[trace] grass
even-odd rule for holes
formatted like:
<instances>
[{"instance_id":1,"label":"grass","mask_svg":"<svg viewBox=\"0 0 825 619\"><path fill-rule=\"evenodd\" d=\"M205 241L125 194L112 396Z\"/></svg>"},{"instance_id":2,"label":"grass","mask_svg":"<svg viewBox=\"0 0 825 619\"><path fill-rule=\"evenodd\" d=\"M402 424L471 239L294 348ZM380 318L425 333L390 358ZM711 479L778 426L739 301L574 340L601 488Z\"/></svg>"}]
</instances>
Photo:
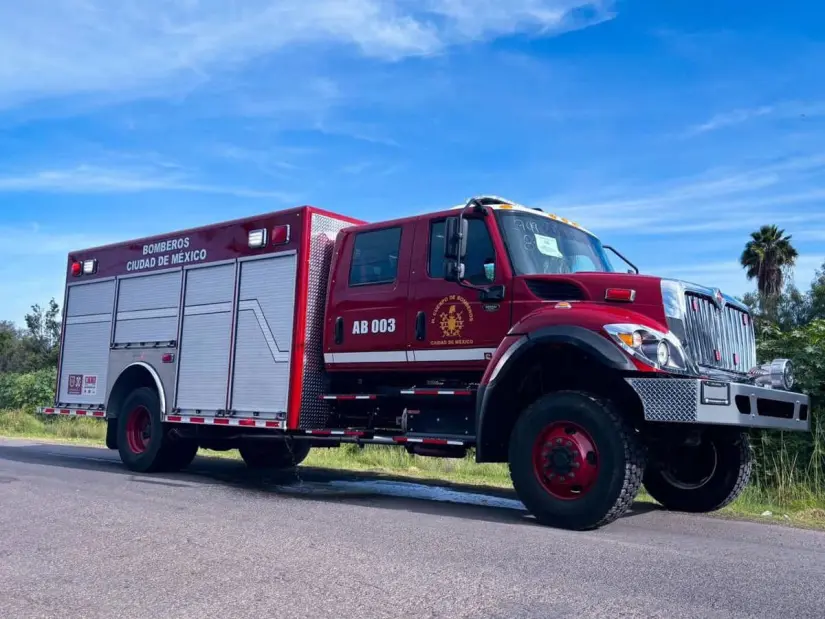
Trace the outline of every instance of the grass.
<instances>
[{"instance_id":1,"label":"grass","mask_svg":"<svg viewBox=\"0 0 825 619\"><path fill-rule=\"evenodd\" d=\"M34 438L45 438L63 441L100 444L105 442L106 426L100 420L77 417L49 417L37 415L18 410L13 411L4 410L0 412L0 436Z\"/></svg>"},{"instance_id":2,"label":"grass","mask_svg":"<svg viewBox=\"0 0 825 619\"><path fill-rule=\"evenodd\" d=\"M442 481L459 484L502 489L512 489L507 467L503 464L476 464L470 455L462 459L430 458L410 455L404 450L398 447L345 445L334 449L314 449L304 463L305 466L327 469L374 473L423 480ZM815 481L821 479L818 471L807 471L790 465L782 447L779 446L768 467L764 467L735 503L717 513L722 516L752 520L769 521L825 529L825 487ZM61 417L42 417L21 411L0 411L0 436L55 440L77 443L102 445L105 440L105 424L99 420ZM237 451L221 452L204 451L203 455L238 458ZM641 502L654 502L643 490L638 497ZM763 483L762 478L770 478L770 483Z\"/></svg>"}]
</instances>

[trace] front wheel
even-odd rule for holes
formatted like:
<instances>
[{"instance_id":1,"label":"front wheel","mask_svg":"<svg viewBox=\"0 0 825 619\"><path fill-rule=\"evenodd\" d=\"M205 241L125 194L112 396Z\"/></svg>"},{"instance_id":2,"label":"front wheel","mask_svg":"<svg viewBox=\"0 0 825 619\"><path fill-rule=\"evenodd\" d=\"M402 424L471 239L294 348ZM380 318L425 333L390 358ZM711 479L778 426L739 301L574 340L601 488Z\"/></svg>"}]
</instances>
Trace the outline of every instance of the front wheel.
<instances>
[{"instance_id":1,"label":"front wheel","mask_svg":"<svg viewBox=\"0 0 825 619\"><path fill-rule=\"evenodd\" d=\"M565 529L584 530L598 528L616 520L630 508L639 490L644 469L644 451L635 432L610 403L580 392L558 392L541 397L521 414L512 432L509 448L509 462L511 478L518 496L540 523Z\"/></svg>"},{"instance_id":2,"label":"front wheel","mask_svg":"<svg viewBox=\"0 0 825 619\"><path fill-rule=\"evenodd\" d=\"M739 496L749 482L753 465L753 455L747 435L741 431L733 434L705 435L698 445L672 446L649 464L644 476L644 483L647 493L668 510L698 513L712 512L727 506Z\"/></svg>"}]
</instances>

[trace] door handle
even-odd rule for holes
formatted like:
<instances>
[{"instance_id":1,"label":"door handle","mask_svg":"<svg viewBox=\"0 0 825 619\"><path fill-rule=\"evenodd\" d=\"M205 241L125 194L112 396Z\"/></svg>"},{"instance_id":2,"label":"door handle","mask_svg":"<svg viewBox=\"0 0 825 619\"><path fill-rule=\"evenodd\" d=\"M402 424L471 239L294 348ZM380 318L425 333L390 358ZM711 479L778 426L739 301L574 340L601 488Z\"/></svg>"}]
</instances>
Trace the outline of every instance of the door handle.
<instances>
[{"instance_id":1,"label":"door handle","mask_svg":"<svg viewBox=\"0 0 825 619\"><path fill-rule=\"evenodd\" d=\"M340 345L343 341L344 333L344 323L342 317L338 317L336 320L334 334L335 343Z\"/></svg>"},{"instance_id":2,"label":"door handle","mask_svg":"<svg viewBox=\"0 0 825 619\"><path fill-rule=\"evenodd\" d=\"M416 339L422 342L425 338L426 315L423 311L419 311L416 317L416 325L415 329L416 333Z\"/></svg>"}]
</instances>

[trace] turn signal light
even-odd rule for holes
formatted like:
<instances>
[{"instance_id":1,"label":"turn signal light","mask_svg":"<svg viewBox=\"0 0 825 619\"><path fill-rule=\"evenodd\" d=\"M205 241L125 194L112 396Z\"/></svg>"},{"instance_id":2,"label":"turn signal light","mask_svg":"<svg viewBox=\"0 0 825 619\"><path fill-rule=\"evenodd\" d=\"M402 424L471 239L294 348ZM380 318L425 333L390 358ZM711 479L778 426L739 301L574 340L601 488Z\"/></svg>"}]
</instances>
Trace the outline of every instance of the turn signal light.
<instances>
[{"instance_id":1,"label":"turn signal light","mask_svg":"<svg viewBox=\"0 0 825 619\"><path fill-rule=\"evenodd\" d=\"M633 302L635 299L636 291L631 289L612 288L608 288L605 293L605 301L624 302Z\"/></svg>"}]
</instances>

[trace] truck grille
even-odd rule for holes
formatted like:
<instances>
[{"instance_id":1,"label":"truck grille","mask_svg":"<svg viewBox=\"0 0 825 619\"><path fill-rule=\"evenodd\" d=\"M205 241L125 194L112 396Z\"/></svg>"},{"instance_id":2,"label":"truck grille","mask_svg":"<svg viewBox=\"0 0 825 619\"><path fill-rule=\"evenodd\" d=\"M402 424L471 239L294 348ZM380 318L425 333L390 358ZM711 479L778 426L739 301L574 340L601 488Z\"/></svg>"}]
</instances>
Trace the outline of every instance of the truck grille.
<instances>
[{"instance_id":1,"label":"truck grille","mask_svg":"<svg viewBox=\"0 0 825 619\"><path fill-rule=\"evenodd\" d=\"M687 291L685 326L688 352L698 365L744 374L756 364L754 327L750 316L739 308L727 304L720 308L712 298Z\"/></svg>"}]
</instances>

